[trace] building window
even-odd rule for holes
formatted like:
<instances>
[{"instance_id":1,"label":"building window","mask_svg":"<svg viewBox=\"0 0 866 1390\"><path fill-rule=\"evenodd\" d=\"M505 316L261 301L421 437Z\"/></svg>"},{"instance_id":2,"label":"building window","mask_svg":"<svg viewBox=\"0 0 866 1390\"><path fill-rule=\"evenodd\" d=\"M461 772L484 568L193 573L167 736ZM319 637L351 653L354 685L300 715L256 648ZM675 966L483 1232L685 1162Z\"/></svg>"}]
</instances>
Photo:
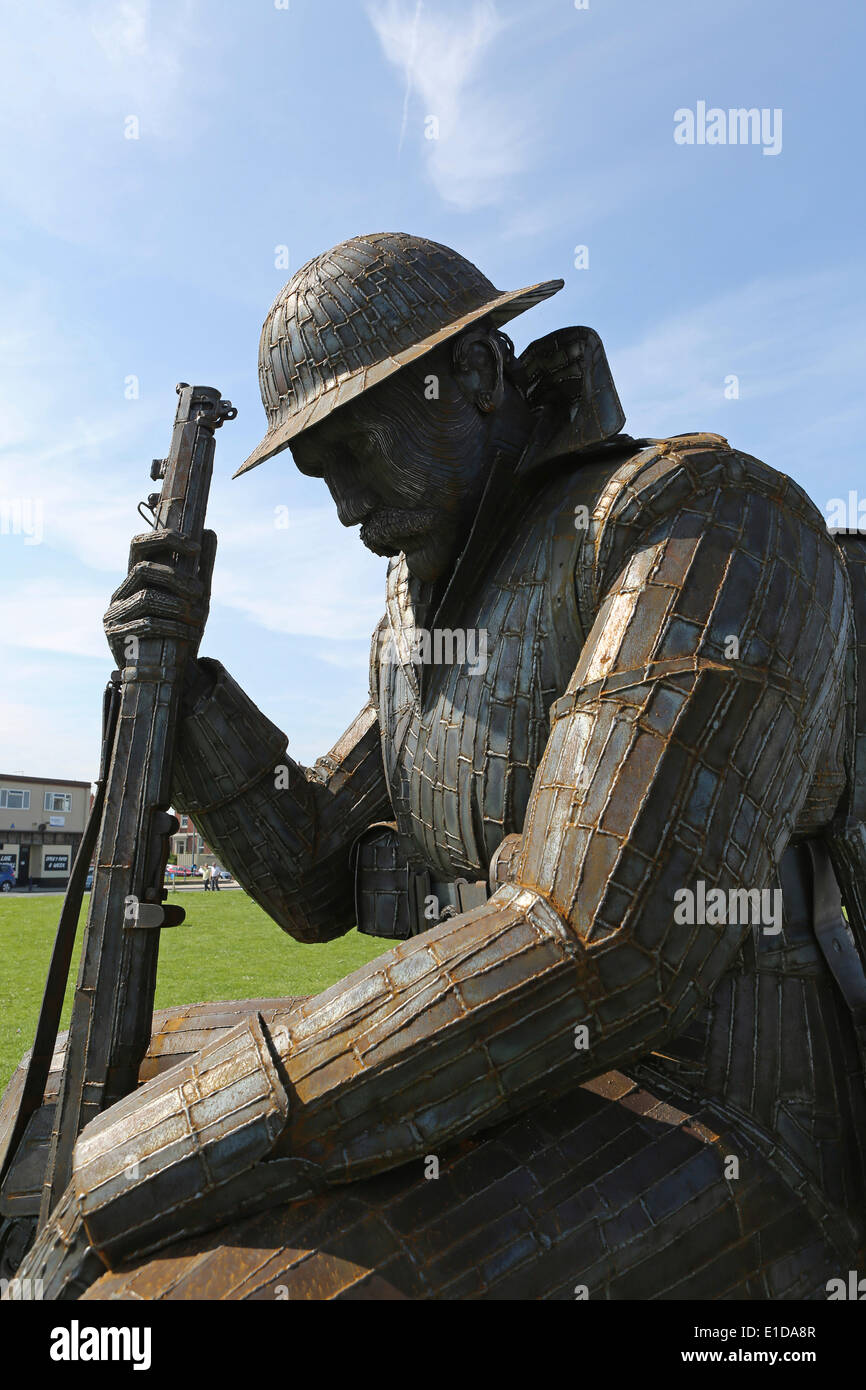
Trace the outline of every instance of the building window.
<instances>
[{"instance_id":1,"label":"building window","mask_svg":"<svg viewBox=\"0 0 866 1390\"><path fill-rule=\"evenodd\" d=\"M180 823L180 829L185 830L189 828L189 816L181 814L179 819Z\"/></svg>"},{"instance_id":2,"label":"building window","mask_svg":"<svg viewBox=\"0 0 866 1390\"><path fill-rule=\"evenodd\" d=\"M1 789L0 794L0 809L19 810L30 810L30 791L7 789Z\"/></svg>"},{"instance_id":3,"label":"building window","mask_svg":"<svg viewBox=\"0 0 866 1390\"><path fill-rule=\"evenodd\" d=\"M200 854L205 852L205 846L203 838L199 836L196 842L196 853Z\"/></svg>"},{"instance_id":4,"label":"building window","mask_svg":"<svg viewBox=\"0 0 866 1390\"><path fill-rule=\"evenodd\" d=\"M51 792L46 792L44 798L44 810L51 812L70 812L71 808L71 795L67 793Z\"/></svg>"}]
</instances>

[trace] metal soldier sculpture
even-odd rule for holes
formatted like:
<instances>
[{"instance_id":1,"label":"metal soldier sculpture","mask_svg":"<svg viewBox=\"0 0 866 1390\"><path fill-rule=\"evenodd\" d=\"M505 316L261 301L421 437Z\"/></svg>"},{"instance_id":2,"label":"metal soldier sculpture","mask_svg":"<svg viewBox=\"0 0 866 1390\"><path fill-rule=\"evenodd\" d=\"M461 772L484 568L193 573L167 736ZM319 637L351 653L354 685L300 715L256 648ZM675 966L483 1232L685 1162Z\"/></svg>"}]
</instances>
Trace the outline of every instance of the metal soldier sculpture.
<instances>
[{"instance_id":1,"label":"metal soldier sculpture","mask_svg":"<svg viewBox=\"0 0 866 1390\"><path fill-rule=\"evenodd\" d=\"M600 339L586 327L553 332L516 357L501 325L562 287L559 280L504 294L456 252L421 238L386 233L355 238L308 263L279 294L261 334L260 377L269 430L240 473L289 448L303 473L324 478L343 522L389 564L385 615L372 641L370 700L332 751L309 770L287 757L286 740L216 661L199 658L188 681L174 796L253 898L296 939L315 944L358 927L399 944L317 998L201 1007L158 1018L142 1087L89 1124L76 1145L73 1180L20 1269L53 1297L826 1298L827 1283L862 1262L864 1199L863 973L857 944L842 915L831 853L855 927L862 926L863 710L855 665L864 654L862 542L834 537L800 486L713 434L640 441L628 436ZM137 569L141 614L200 633L210 576L200 606L145 559ZM108 609L106 628L113 648L132 630L127 602Z\"/></svg>"}]
</instances>

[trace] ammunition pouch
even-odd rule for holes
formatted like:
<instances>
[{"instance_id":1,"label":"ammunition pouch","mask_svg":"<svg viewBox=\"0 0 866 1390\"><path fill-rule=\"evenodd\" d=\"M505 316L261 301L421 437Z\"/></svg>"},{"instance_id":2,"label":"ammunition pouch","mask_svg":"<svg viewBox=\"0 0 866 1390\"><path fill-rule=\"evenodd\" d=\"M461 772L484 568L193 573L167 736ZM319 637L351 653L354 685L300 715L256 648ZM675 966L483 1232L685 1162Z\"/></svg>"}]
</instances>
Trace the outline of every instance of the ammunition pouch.
<instances>
[{"instance_id":1,"label":"ammunition pouch","mask_svg":"<svg viewBox=\"0 0 866 1390\"><path fill-rule=\"evenodd\" d=\"M448 881L434 879L427 868L410 863L401 846L395 822L376 822L355 839L352 849L352 863L354 872L356 921L359 932L389 939L406 939L422 932L442 921L481 905L488 899L487 880L470 881L464 878Z\"/></svg>"}]
</instances>

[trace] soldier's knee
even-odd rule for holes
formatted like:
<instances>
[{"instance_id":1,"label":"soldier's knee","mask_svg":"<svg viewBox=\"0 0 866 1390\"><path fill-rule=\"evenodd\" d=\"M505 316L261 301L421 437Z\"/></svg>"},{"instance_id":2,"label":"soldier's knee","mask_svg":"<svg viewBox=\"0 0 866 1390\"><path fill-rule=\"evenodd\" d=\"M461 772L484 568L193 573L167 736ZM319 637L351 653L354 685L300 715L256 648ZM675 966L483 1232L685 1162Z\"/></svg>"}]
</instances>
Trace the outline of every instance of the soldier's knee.
<instances>
[{"instance_id":1,"label":"soldier's knee","mask_svg":"<svg viewBox=\"0 0 866 1390\"><path fill-rule=\"evenodd\" d=\"M286 1125L290 1103L262 1016L252 1013L189 1060L156 1077L91 1122L80 1135L74 1151L72 1184L22 1267L23 1273L57 1272L60 1247L74 1245L77 1255L65 1259L62 1275L65 1284L95 1277L93 1256L98 1257L100 1273L123 1260L156 1250L171 1240L221 1224L227 1217L259 1210L274 1203L308 1197L323 1185L316 1165L290 1158L267 1160Z\"/></svg>"}]
</instances>

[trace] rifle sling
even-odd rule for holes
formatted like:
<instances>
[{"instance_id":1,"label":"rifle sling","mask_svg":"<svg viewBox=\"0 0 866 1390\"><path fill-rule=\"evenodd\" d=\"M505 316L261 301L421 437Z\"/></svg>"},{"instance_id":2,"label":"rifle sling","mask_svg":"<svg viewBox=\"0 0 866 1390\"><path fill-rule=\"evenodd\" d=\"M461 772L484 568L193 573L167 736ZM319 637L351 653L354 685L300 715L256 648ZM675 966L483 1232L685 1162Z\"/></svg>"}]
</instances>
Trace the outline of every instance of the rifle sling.
<instances>
[{"instance_id":1,"label":"rifle sling","mask_svg":"<svg viewBox=\"0 0 866 1390\"><path fill-rule=\"evenodd\" d=\"M99 778L93 802L72 869L64 898L47 975L34 1042L14 1122L10 1129L5 1150L0 1161L0 1186L9 1171L31 1115L43 1104L46 1085L55 1049L83 896L87 872L97 840L104 804L110 751L113 746L120 701L120 686L111 681L105 692L103 710L103 736Z\"/></svg>"}]
</instances>

